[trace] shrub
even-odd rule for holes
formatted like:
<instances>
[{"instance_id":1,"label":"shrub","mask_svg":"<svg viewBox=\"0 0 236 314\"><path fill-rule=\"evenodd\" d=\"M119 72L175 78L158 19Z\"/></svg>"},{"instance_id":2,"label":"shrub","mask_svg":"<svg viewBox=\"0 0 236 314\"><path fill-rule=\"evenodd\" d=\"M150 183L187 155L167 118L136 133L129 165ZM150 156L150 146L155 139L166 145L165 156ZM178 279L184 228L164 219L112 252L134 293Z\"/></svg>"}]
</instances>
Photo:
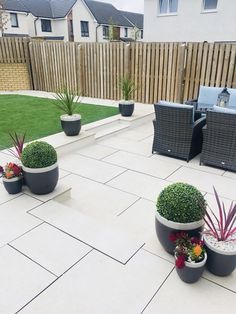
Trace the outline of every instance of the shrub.
<instances>
[{"instance_id":1,"label":"shrub","mask_svg":"<svg viewBox=\"0 0 236 314\"><path fill-rule=\"evenodd\" d=\"M165 188L160 194L157 201L157 210L160 215L165 218L174 222L183 223L188 223L200 220L204 218L206 207L206 202L203 196L200 191L193 186L183 183L175 183Z\"/></svg>"},{"instance_id":2,"label":"shrub","mask_svg":"<svg viewBox=\"0 0 236 314\"><path fill-rule=\"evenodd\" d=\"M49 144L45 142L36 141L26 146L23 151L21 160L23 165L26 167L31 168L42 168L50 166L54 164L57 160L57 154L54 148Z\"/></svg>"}]
</instances>

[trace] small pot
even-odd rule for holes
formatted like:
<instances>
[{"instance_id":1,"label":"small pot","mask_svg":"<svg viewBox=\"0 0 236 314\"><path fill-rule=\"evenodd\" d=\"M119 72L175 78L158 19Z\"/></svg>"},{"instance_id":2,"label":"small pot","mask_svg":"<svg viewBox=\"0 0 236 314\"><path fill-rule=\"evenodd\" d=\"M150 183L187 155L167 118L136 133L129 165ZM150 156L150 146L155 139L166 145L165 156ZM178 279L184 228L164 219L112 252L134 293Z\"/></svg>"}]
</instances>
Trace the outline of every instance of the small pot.
<instances>
[{"instance_id":1,"label":"small pot","mask_svg":"<svg viewBox=\"0 0 236 314\"><path fill-rule=\"evenodd\" d=\"M55 188L57 184L59 176L58 164L56 163L51 166L43 168L30 168L23 166L22 167L23 173L25 180L25 182L28 187L32 193L40 195L51 193Z\"/></svg>"},{"instance_id":2,"label":"small pot","mask_svg":"<svg viewBox=\"0 0 236 314\"><path fill-rule=\"evenodd\" d=\"M206 264L208 270L215 275L220 276L227 276L229 275L235 270L236 266L236 251L230 251L232 252L224 251L214 246L208 240L206 235L205 234L203 238L208 256L207 266Z\"/></svg>"},{"instance_id":3,"label":"small pot","mask_svg":"<svg viewBox=\"0 0 236 314\"><path fill-rule=\"evenodd\" d=\"M123 101L119 103L119 112L120 112L122 116L127 117L133 116L132 115L134 111L134 102L130 101Z\"/></svg>"},{"instance_id":4,"label":"small pot","mask_svg":"<svg viewBox=\"0 0 236 314\"><path fill-rule=\"evenodd\" d=\"M201 262L195 263L185 262L185 266L182 268L177 268L176 266L176 270L181 280L187 283L193 283L199 280L203 273L207 259L207 254L206 252L204 258Z\"/></svg>"},{"instance_id":5,"label":"small pot","mask_svg":"<svg viewBox=\"0 0 236 314\"><path fill-rule=\"evenodd\" d=\"M21 177L16 177L9 179L8 179L4 177L2 178L4 187L5 187L6 191L10 194L17 194L21 192L22 191L23 181L23 176L19 176Z\"/></svg>"},{"instance_id":6,"label":"small pot","mask_svg":"<svg viewBox=\"0 0 236 314\"><path fill-rule=\"evenodd\" d=\"M204 222L204 220L188 223L179 223L168 220L163 217L157 212L156 211L155 223L156 233L159 240L164 249L169 253L173 255L174 255L175 243L173 243L170 239L171 234L176 233L180 233L178 232L185 231L191 237L196 237L200 238L200 234L203 230Z\"/></svg>"},{"instance_id":7,"label":"small pot","mask_svg":"<svg viewBox=\"0 0 236 314\"><path fill-rule=\"evenodd\" d=\"M81 117L79 114L75 114L71 115L72 116L65 114L67 115L63 115L60 117L61 121L61 125L63 130L67 136L75 136L79 134L81 129Z\"/></svg>"}]
</instances>

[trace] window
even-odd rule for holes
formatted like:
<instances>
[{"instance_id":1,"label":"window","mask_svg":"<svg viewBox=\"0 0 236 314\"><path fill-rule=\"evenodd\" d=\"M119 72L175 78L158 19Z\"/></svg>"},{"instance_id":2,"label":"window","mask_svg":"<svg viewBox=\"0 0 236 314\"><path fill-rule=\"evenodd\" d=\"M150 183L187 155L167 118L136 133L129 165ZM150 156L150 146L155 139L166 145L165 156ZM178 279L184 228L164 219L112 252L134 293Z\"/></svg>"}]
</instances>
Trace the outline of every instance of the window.
<instances>
[{"instance_id":1,"label":"window","mask_svg":"<svg viewBox=\"0 0 236 314\"><path fill-rule=\"evenodd\" d=\"M103 39L108 39L109 37L109 26L103 26Z\"/></svg>"},{"instance_id":2,"label":"window","mask_svg":"<svg viewBox=\"0 0 236 314\"><path fill-rule=\"evenodd\" d=\"M203 8L204 12L206 10L216 10L217 8L218 0L203 0Z\"/></svg>"},{"instance_id":3,"label":"window","mask_svg":"<svg viewBox=\"0 0 236 314\"><path fill-rule=\"evenodd\" d=\"M159 14L172 14L177 13L178 7L178 0L159 0Z\"/></svg>"},{"instance_id":4,"label":"window","mask_svg":"<svg viewBox=\"0 0 236 314\"><path fill-rule=\"evenodd\" d=\"M15 28L19 27L17 14L15 13L10 13L10 15L11 27L15 27Z\"/></svg>"},{"instance_id":5,"label":"window","mask_svg":"<svg viewBox=\"0 0 236 314\"><path fill-rule=\"evenodd\" d=\"M81 37L89 37L89 22L85 21L80 21L81 31Z\"/></svg>"},{"instance_id":6,"label":"window","mask_svg":"<svg viewBox=\"0 0 236 314\"><path fill-rule=\"evenodd\" d=\"M124 37L128 37L128 28L125 28L124 31Z\"/></svg>"},{"instance_id":7,"label":"window","mask_svg":"<svg viewBox=\"0 0 236 314\"><path fill-rule=\"evenodd\" d=\"M52 32L51 21L52 20L42 19L41 20L41 28L42 32Z\"/></svg>"}]
</instances>

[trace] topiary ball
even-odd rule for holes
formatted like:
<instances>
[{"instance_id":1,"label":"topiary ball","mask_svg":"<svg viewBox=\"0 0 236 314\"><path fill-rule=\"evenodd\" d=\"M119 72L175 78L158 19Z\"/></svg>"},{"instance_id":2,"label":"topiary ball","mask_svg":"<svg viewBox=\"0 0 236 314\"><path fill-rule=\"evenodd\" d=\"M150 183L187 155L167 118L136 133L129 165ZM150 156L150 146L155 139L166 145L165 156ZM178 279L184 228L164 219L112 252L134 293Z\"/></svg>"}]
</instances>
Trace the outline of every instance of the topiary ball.
<instances>
[{"instance_id":1,"label":"topiary ball","mask_svg":"<svg viewBox=\"0 0 236 314\"><path fill-rule=\"evenodd\" d=\"M175 183L165 188L160 194L157 200L157 210L160 215L168 220L175 222L182 223L188 223L198 221L204 218L206 207L206 202L203 196L200 191L193 186L188 184L182 183Z\"/></svg>"},{"instance_id":2,"label":"topiary ball","mask_svg":"<svg viewBox=\"0 0 236 314\"><path fill-rule=\"evenodd\" d=\"M56 163L57 161L57 155L56 151L53 146L45 142L40 141L36 141L26 146L23 151L21 159L23 166L30 168L43 168L48 167Z\"/></svg>"}]
</instances>

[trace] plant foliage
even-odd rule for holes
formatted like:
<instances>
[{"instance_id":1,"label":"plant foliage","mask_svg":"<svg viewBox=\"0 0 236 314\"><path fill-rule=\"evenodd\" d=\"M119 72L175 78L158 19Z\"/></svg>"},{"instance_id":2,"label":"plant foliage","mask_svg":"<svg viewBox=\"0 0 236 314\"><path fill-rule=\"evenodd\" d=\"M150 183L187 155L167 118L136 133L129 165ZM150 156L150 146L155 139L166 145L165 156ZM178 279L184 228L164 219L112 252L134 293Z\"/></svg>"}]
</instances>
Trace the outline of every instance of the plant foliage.
<instances>
[{"instance_id":1,"label":"plant foliage","mask_svg":"<svg viewBox=\"0 0 236 314\"><path fill-rule=\"evenodd\" d=\"M40 141L36 141L26 146L23 151L21 160L23 165L26 167L31 168L41 168L48 167L52 165L57 162L57 154L54 148L49 144L45 142Z\"/></svg>"},{"instance_id":2,"label":"plant foliage","mask_svg":"<svg viewBox=\"0 0 236 314\"><path fill-rule=\"evenodd\" d=\"M9 151L12 155L20 160L22 155L24 143L25 141L25 132L23 135L19 135L15 132L13 133L9 133L9 135L12 141L12 143L15 149L15 152L13 149L9 149Z\"/></svg>"},{"instance_id":3,"label":"plant foliage","mask_svg":"<svg viewBox=\"0 0 236 314\"><path fill-rule=\"evenodd\" d=\"M135 87L134 83L130 78L126 76L127 77L123 77L120 82L120 85L122 92L124 100L130 100L131 98L132 93L134 92L136 88Z\"/></svg>"},{"instance_id":4,"label":"plant foliage","mask_svg":"<svg viewBox=\"0 0 236 314\"><path fill-rule=\"evenodd\" d=\"M201 220L204 216L206 207L206 202L203 196L200 191L193 186L188 184L182 183L174 183L174 184L167 186L160 194L157 201L157 210L160 215L165 218L174 222L183 223L188 223Z\"/></svg>"},{"instance_id":5,"label":"plant foliage","mask_svg":"<svg viewBox=\"0 0 236 314\"><path fill-rule=\"evenodd\" d=\"M79 100L80 94L79 96L77 95L66 87L64 87L63 91L59 92L57 92L55 97L57 101L56 105L57 105L58 108L70 116L74 114L76 109L77 108L80 101Z\"/></svg>"},{"instance_id":6,"label":"plant foliage","mask_svg":"<svg viewBox=\"0 0 236 314\"><path fill-rule=\"evenodd\" d=\"M208 226L209 230L205 232L205 234L209 234L213 236L217 241L227 241L230 237L236 233L236 225L235 227L236 219L236 203L232 202L228 211L229 212L226 212L225 205L223 201L221 202L217 193L214 187L213 187L216 200L218 208L218 216L211 210L209 206L208 205L209 210L206 210L206 215L204 219L207 226Z\"/></svg>"},{"instance_id":7,"label":"plant foliage","mask_svg":"<svg viewBox=\"0 0 236 314\"><path fill-rule=\"evenodd\" d=\"M7 163L5 167L0 166L0 172L1 176L2 176L7 179L11 179L15 177L19 177L22 176L22 168L18 165L14 163L10 162L11 163Z\"/></svg>"}]
</instances>

